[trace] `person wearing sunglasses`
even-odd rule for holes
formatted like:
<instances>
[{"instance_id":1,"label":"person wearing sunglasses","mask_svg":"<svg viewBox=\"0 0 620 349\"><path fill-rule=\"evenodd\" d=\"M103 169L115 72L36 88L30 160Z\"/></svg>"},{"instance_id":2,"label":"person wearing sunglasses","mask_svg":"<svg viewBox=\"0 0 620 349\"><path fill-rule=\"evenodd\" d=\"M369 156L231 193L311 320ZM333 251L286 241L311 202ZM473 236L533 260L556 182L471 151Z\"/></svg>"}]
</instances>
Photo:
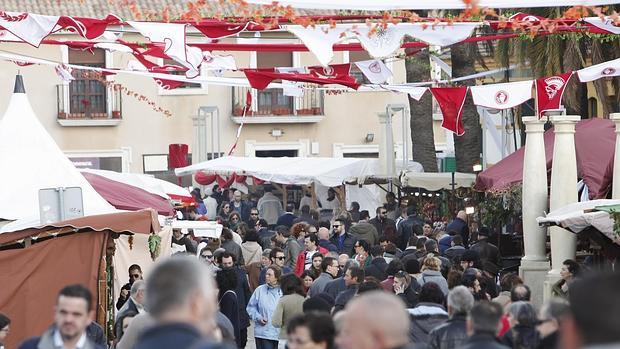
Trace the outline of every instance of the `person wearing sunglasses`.
<instances>
[{"instance_id":1,"label":"person wearing sunglasses","mask_svg":"<svg viewBox=\"0 0 620 349\"><path fill-rule=\"evenodd\" d=\"M128 271L129 275L129 282L127 283L121 288L119 296L116 303L116 310L120 310L129 298L130 291L132 286L135 281L143 279L142 271L140 265L134 264L129 267Z\"/></svg>"},{"instance_id":2,"label":"person wearing sunglasses","mask_svg":"<svg viewBox=\"0 0 620 349\"><path fill-rule=\"evenodd\" d=\"M212 248L208 247L201 248L203 249L200 252L200 260L207 264L207 265L212 272L214 272L218 269L214 263L214 256Z\"/></svg>"},{"instance_id":3,"label":"person wearing sunglasses","mask_svg":"<svg viewBox=\"0 0 620 349\"><path fill-rule=\"evenodd\" d=\"M284 274L291 273L292 269L285 265L285 258L286 260L285 254L283 250L277 247L271 249L270 254L271 265L278 267L282 272ZM262 285L266 283L266 278L265 280L267 270L266 268L261 271L259 278L259 285Z\"/></svg>"}]
</instances>

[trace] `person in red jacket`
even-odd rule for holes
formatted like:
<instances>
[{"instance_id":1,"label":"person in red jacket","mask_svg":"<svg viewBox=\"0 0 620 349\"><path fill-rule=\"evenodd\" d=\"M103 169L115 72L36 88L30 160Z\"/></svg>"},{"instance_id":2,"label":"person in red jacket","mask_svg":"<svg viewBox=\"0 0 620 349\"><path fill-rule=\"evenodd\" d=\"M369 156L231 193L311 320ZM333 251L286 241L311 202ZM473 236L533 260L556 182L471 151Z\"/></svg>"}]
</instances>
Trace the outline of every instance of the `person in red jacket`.
<instances>
[{"instance_id":1,"label":"person in red jacket","mask_svg":"<svg viewBox=\"0 0 620 349\"><path fill-rule=\"evenodd\" d=\"M295 269L295 275L299 276L312 265L312 258L315 253L320 253L324 255L328 254L328 250L324 248L319 246L319 242L318 238L315 233L310 235L306 236L304 240L304 251L300 253L297 257Z\"/></svg>"}]
</instances>

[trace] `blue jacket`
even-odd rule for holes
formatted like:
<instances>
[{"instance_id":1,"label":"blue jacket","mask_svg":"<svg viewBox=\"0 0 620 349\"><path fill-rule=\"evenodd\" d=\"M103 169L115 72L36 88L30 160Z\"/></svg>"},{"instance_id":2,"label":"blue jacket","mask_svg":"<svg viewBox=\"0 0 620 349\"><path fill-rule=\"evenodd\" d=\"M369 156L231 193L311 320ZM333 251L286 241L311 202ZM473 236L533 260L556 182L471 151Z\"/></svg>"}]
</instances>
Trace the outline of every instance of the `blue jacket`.
<instances>
[{"instance_id":1,"label":"blue jacket","mask_svg":"<svg viewBox=\"0 0 620 349\"><path fill-rule=\"evenodd\" d=\"M254 321L254 337L271 340L279 341L279 329L272 325L272 317L279 299L282 297L282 292L279 286L273 287L266 284L257 287L251 297L246 309L250 319ZM267 325L261 325L258 321L262 319L267 321Z\"/></svg>"}]
</instances>

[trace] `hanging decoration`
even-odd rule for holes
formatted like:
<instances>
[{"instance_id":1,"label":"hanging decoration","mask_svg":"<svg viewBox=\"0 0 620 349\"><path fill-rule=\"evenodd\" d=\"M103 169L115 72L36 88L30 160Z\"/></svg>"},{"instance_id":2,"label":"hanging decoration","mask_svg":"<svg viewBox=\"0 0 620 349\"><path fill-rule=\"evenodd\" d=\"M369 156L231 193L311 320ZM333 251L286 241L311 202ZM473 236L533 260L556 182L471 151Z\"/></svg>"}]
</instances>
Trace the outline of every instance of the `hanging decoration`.
<instances>
[{"instance_id":1,"label":"hanging decoration","mask_svg":"<svg viewBox=\"0 0 620 349\"><path fill-rule=\"evenodd\" d=\"M506 83L491 84L478 86L471 86L470 89L474 104L480 106L487 108L495 109L499 110L512 108L517 106L532 98L532 80L523 81Z\"/></svg>"},{"instance_id":2,"label":"hanging decoration","mask_svg":"<svg viewBox=\"0 0 620 349\"><path fill-rule=\"evenodd\" d=\"M443 115L442 127L454 133L458 136L462 136L465 132L462 120L462 112L468 89L467 87L445 87L443 88L430 88L431 92L439 104L441 110Z\"/></svg>"},{"instance_id":3,"label":"hanging decoration","mask_svg":"<svg viewBox=\"0 0 620 349\"><path fill-rule=\"evenodd\" d=\"M279 73L275 68L257 69L244 69L244 72L249 82L252 87L261 90L267 88L272 81L279 79L291 81L315 83L320 85L331 84L337 84L357 89L360 85L355 78L350 75L350 64L344 64L330 65L327 67L317 67L319 66L308 67L308 73L297 73L293 72L287 73Z\"/></svg>"},{"instance_id":4,"label":"hanging decoration","mask_svg":"<svg viewBox=\"0 0 620 349\"><path fill-rule=\"evenodd\" d=\"M535 80L536 92L536 109L540 119L545 111L559 109L561 104L562 97L566 86L573 72L566 73L542 78Z\"/></svg>"},{"instance_id":5,"label":"hanging decoration","mask_svg":"<svg viewBox=\"0 0 620 349\"><path fill-rule=\"evenodd\" d=\"M587 67L577 71L577 75L581 83L588 82L604 78L620 76L620 58L614 60L606 62L601 63L593 66Z\"/></svg>"},{"instance_id":6,"label":"hanging decoration","mask_svg":"<svg viewBox=\"0 0 620 349\"><path fill-rule=\"evenodd\" d=\"M393 74L389 69L382 61L378 60L368 60L366 61L359 61L354 63L362 72L369 81L374 84L383 84L387 82L391 78Z\"/></svg>"}]
</instances>

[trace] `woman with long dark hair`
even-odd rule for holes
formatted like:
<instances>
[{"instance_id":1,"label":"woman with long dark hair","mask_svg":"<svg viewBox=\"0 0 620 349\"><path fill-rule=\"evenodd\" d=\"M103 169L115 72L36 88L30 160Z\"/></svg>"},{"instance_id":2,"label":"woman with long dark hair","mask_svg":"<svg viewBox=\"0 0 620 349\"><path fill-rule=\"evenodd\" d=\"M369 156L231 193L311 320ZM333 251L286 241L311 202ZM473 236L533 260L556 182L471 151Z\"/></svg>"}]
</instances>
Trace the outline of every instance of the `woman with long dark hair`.
<instances>
[{"instance_id":1,"label":"woman with long dark hair","mask_svg":"<svg viewBox=\"0 0 620 349\"><path fill-rule=\"evenodd\" d=\"M305 300L305 294L302 280L293 273L290 273L283 276L280 281L280 285L283 295L279 300L273 315L272 324L276 327L280 327L280 335L279 348L285 348L286 344L287 328L288 321L296 315L303 313L303 304Z\"/></svg>"}]
</instances>

